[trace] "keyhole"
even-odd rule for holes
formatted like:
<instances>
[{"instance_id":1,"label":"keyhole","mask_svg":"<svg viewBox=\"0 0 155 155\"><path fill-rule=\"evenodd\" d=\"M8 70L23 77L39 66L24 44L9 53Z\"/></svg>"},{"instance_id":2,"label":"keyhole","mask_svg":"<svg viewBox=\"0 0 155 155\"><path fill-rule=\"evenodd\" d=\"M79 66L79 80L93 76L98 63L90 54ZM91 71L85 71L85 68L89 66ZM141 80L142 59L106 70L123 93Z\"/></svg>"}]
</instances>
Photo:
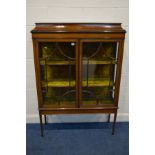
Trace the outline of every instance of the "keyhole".
<instances>
[{"instance_id":1,"label":"keyhole","mask_svg":"<svg viewBox=\"0 0 155 155\"><path fill-rule=\"evenodd\" d=\"M75 46L75 43L73 42L72 41L71 46Z\"/></svg>"}]
</instances>

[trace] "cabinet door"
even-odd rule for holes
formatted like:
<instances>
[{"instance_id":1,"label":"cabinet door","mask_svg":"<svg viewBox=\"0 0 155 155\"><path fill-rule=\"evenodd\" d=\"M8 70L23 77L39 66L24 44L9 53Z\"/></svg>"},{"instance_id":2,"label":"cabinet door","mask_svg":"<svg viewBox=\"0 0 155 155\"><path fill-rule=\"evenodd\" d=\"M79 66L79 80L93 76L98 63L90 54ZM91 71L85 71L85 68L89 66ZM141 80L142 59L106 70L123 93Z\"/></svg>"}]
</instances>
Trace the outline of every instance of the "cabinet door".
<instances>
[{"instance_id":1,"label":"cabinet door","mask_svg":"<svg viewBox=\"0 0 155 155\"><path fill-rule=\"evenodd\" d=\"M98 107L107 106L113 104L114 104L115 90L115 80L117 64L117 49L118 43L115 41L108 41L82 40L80 45L81 57L81 71L82 69L81 78L81 99L80 106L83 107Z\"/></svg>"},{"instance_id":2,"label":"cabinet door","mask_svg":"<svg viewBox=\"0 0 155 155\"><path fill-rule=\"evenodd\" d=\"M52 41L44 40L38 43L39 59L40 76L42 96L42 102L45 106L53 108L73 108L77 106L77 96L76 92L77 88L76 71L77 48L77 41L75 40L56 40Z\"/></svg>"}]
</instances>

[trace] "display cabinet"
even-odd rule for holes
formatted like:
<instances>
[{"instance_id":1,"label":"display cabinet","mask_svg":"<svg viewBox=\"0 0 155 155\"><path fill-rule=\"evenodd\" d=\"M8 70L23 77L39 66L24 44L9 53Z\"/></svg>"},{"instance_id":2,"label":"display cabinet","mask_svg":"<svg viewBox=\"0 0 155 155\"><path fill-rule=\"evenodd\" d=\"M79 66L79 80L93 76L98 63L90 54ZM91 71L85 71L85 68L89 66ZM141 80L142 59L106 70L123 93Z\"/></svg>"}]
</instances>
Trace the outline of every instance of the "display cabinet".
<instances>
[{"instance_id":1,"label":"display cabinet","mask_svg":"<svg viewBox=\"0 0 155 155\"><path fill-rule=\"evenodd\" d=\"M114 134L116 120L118 107L119 94L123 53L124 40L125 36L125 30L122 28L120 23L36 23L36 27L31 31L32 35L34 51L34 58L36 77L36 81L38 100L38 105L40 120L41 134L43 137L43 123L42 118L43 114L46 122L46 115L57 114L82 114L103 113L108 115L108 123L110 120L110 114L114 114L114 117L112 130L112 134Z\"/></svg>"}]
</instances>

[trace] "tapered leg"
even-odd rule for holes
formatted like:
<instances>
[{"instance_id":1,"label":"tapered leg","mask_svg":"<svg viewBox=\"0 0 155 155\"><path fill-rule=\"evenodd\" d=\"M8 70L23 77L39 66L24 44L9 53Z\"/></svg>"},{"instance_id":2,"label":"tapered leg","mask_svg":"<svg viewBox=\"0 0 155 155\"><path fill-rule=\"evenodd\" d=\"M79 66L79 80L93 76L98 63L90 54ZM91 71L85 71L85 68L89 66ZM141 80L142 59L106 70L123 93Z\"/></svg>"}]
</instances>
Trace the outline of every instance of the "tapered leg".
<instances>
[{"instance_id":1,"label":"tapered leg","mask_svg":"<svg viewBox=\"0 0 155 155\"><path fill-rule=\"evenodd\" d=\"M117 112L114 113L114 118L112 130L112 135L114 135L115 131L115 126L116 122Z\"/></svg>"},{"instance_id":2,"label":"tapered leg","mask_svg":"<svg viewBox=\"0 0 155 155\"><path fill-rule=\"evenodd\" d=\"M39 115L40 119L40 123L41 135L43 138L43 126L42 119L42 115Z\"/></svg>"},{"instance_id":3,"label":"tapered leg","mask_svg":"<svg viewBox=\"0 0 155 155\"><path fill-rule=\"evenodd\" d=\"M44 115L45 125L47 125L47 120L46 115Z\"/></svg>"},{"instance_id":4,"label":"tapered leg","mask_svg":"<svg viewBox=\"0 0 155 155\"><path fill-rule=\"evenodd\" d=\"M107 121L109 124L110 120L110 114L108 114L108 119Z\"/></svg>"}]
</instances>

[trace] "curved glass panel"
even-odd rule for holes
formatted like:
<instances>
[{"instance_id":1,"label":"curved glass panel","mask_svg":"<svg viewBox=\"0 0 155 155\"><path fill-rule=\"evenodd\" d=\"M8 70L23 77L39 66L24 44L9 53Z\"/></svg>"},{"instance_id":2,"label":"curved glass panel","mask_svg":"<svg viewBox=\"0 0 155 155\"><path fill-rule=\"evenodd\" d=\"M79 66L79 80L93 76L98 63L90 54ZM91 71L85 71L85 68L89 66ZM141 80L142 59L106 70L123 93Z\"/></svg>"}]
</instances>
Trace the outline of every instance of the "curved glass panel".
<instances>
[{"instance_id":1,"label":"curved glass panel","mask_svg":"<svg viewBox=\"0 0 155 155\"><path fill-rule=\"evenodd\" d=\"M40 43L39 46L40 51L39 51L41 75L42 92L43 96L44 104L48 105L52 107L60 108L69 107L75 107L76 97L76 93L75 89L76 85L76 79L75 74L76 74L75 70L76 50L76 43L74 42L47 42L45 43Z\"/></svg>"},{"instance_id":2,"label":"curved glass panel","mask_svg":"<svg viewBox=\"0 0 155 155\"><path fill-rule=\"evenodd\" d=\"M82 45L82 106L90 107L91 106L101 106L107 104L107 105L113 103L114 97L115 74L115 73L117 62L117 43L115 42L83 42Z\"/></svg>"}]
</instances>

